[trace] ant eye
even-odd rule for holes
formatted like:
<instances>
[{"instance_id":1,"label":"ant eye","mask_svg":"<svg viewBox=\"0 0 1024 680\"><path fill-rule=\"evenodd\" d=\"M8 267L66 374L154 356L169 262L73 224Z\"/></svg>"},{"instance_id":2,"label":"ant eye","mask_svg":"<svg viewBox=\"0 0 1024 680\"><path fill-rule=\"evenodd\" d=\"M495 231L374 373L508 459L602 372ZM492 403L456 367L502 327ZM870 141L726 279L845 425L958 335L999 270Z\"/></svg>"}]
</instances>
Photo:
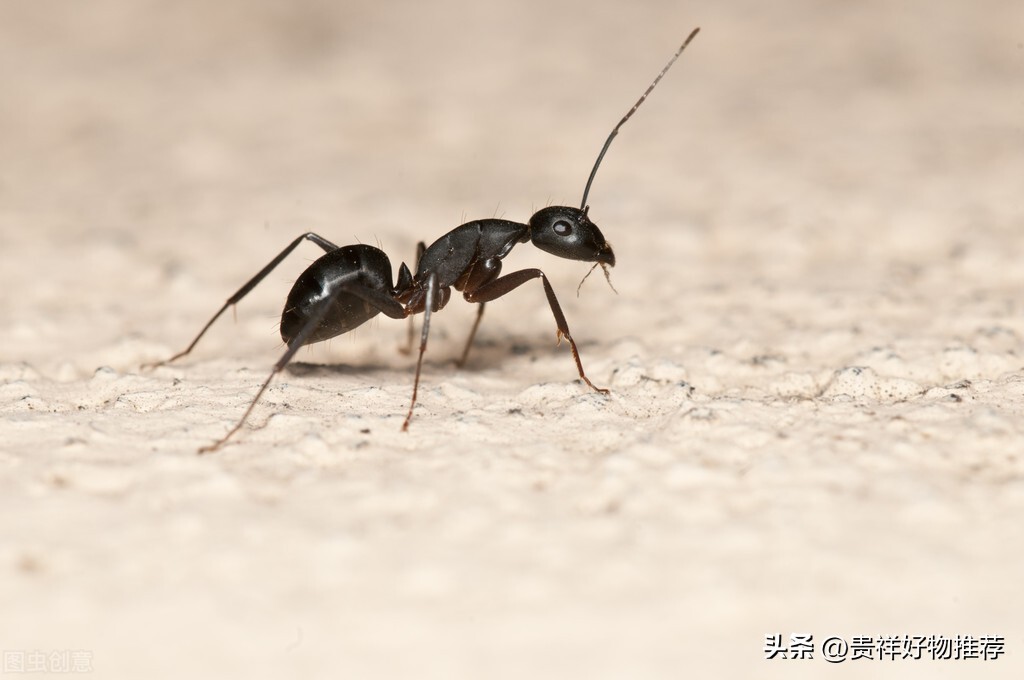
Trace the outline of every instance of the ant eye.
<instances>
[{"instance_id":1,"label":"ant eye","mask_svg":"<svg viewBox=\"0 0 1024 680\"><path fill-rule=\"evenodd\" d=\"M558 220L553 225L553 230L555 234L561 236L565 236L569 235L572 231L572 225L568 221L562 220Z\"/></svg>"}]
</instances>

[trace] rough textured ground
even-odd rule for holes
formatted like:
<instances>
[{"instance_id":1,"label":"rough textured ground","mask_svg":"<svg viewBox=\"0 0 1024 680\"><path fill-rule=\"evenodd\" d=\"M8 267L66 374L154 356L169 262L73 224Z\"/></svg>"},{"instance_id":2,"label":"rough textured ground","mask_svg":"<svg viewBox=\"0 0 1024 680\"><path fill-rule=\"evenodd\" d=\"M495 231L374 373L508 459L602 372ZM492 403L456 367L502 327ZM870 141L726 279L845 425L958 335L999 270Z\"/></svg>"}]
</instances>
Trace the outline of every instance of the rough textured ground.
<instances>
[{"instance_id":1,"label":"rough textured ground","mask_svg":"<svg viewBox=\"0 0 1024 680\"><path fill-rule=\"evenodd\" d=\"M0 334L0 649L16 653L85 650L96 677L560 677L1021 677L1024 654L1020 576L1024 550L1024 303L1024 6L1019 2L657 2L373 3L93 3L4 3L0 12ZM237 442L211 458L194 454L232 425L281 351L275 323L289 285L317 251L307 243L183 362L146 373L139 366L181 349L223 300L297 234L310 229L340 243L378 243L397 262L465 219L497 215L520 220L547 203L576 204L599 143L693 25L705 30L613 146L591 193L592 216L615 246L614 294L597 275L573 294L587 267L518 247L505 267L541 266L552 276L592 380L613 390L607 399L581 386L536 284L490 305L468 368L452 368L474 311L456 298L436 319L412 430L398 431L411 391L411 360L397 352L407 327L386 318L309 352L271 388ZM765 661L766 633L828 635L1003 635L1006 654L996 661Z\"/></svg>"}]
</instances>

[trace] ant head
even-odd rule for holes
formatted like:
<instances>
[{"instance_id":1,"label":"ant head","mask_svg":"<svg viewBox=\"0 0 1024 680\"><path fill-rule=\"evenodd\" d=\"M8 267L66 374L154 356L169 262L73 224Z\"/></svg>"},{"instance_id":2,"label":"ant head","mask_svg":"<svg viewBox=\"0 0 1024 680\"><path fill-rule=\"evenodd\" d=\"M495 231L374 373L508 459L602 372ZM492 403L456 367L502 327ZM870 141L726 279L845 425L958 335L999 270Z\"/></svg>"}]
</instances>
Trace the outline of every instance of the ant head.
<instances>
[{"instance_id":1,"label":"ant head","mask_svg":"<svg viewBox=\"0 0 1024 680\"><path fill-rule=\"evenodd\" d=\"M615 265L615 258L611 248L596 225L589 220L587 199L598 169L611 143L621 128L640 107L700 29L696 28L689 35L650 85L631 108L612 130L601 149L586 183L580 208L557 206L545 208L534 214L529 223L532 242L541 249L563 258L593 262L602 266L607 278L608 274L607 267Z\"/></svg>"},{"instance_id":2,"label":"ant head","mask_svg":"<svg viewBox=\"0 0 1024 680\"><path fill-rule=\"evenodd\" d=\"M536 212L530 219L529 224L532 243L540 249L563 258L599 263L603 265L614 266L615 258L611 247L598 228L589 218L585 209L561 206L551 206Z\"/></svg>"}]
</instances>

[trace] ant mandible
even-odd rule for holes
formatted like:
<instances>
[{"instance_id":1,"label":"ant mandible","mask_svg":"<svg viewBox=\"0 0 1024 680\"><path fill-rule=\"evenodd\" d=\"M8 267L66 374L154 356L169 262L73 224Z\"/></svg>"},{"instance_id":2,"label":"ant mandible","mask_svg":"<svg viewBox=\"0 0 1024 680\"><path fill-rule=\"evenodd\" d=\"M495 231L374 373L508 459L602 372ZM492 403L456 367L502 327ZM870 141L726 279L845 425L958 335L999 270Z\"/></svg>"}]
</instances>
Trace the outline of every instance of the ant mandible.
<instances>
[{"instance_id":1,"label":"ant mandible","mask_svg":"<svg viewBox=\"0 0 1024 680\"><path fill-rule=\"evenodd\" d=\"M225 310L239 302L303 241L308 240L326 251L298 277L287 298L279 329L287 347L237 423L219 440L198 450L200 454L217 450L241 429L272 380L303 346L345 334L381 313L396 320L424 313L411 402L401 430L407 430L414 411L432 313L440 310L449 302L452 287L461 292L466 301L480 305L459 364L464 364L487 304L533 279L540 278L557 327L557 339L568 341L581 380L594 390L605 395L609 390L595 386L585 373L580 356L550 282L540 269L528 268L500 276L502 261L516 244L529 241L542 250L562 258L591 262L608 276L607 268L616 265L612 248L588 215L587 198L597 171L611 143L625 122L633 115L700 30L695 28L629 111L613 129L601 149L587 181L580 207L552 206L537 211L526 224L496 218L471 221L448 232L428 247L419 243L415 276L403 261L399 268L397 283L392 283L392 264L383 250L364 244L339 247L313 232L301 234L226 301L185 349L166 360L146 366L153 367L168 364L188 354Z\"/></svg>"}]
</instances>

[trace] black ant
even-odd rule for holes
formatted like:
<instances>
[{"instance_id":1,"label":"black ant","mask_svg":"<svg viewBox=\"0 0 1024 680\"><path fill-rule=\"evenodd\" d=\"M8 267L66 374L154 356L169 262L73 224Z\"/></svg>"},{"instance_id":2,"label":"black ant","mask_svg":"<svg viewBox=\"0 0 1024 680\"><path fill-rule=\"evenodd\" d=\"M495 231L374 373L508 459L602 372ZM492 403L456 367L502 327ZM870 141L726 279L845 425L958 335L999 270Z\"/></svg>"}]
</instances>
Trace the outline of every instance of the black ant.
<instances>
[{"instance_id":1,"label":"black ant","mask_svg":"<svg viewBox=\"0 0 1024 680\"><path fill-rule=\"evenodd\" d=\"M546 275L539 268L524 269L500 276L502 261L518 243L532 242L535 246L558 257L589 262L602 267L606 277L616 260L611 247L588 215L587 199L593 180L612 141L701 29L694 29L654 80L607 137L588 178L580 207L551 206L537 211L526 224L499 219L474 220L453 229L428 247L419 243L415 276L404 263L400 264L397 283L392 284L392 265L384 251L364 244L339 247L311 231L298 237L224 303L186 349L164 361L147 365L153 367L170 363L190 353L202 337L227 308L239 302L305 239L327 252L301 273L288 295L279 329L287 348L235 426L220 440L199 450L200 454L218 449L242 427L274 377L291 361L301 346L326 340L350 331L381 313L396 320L424 313L411 402L401 430L407 430L416 402L423 358L427 344L431 314L448 304L453 286L469 302L480 305L459 364L465 362L487 302L501 297L533 279L540 278L556 323L558 340L568 341L581 380L597 392L607 394L609 390L595 386L586 375L564 315Z\"/></svg>"}]
</instances>

